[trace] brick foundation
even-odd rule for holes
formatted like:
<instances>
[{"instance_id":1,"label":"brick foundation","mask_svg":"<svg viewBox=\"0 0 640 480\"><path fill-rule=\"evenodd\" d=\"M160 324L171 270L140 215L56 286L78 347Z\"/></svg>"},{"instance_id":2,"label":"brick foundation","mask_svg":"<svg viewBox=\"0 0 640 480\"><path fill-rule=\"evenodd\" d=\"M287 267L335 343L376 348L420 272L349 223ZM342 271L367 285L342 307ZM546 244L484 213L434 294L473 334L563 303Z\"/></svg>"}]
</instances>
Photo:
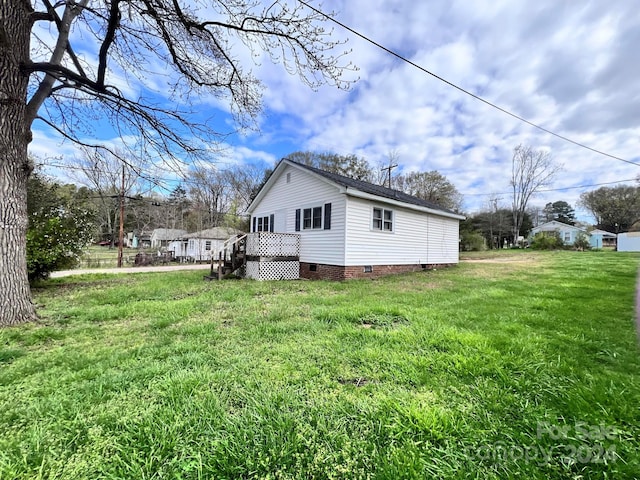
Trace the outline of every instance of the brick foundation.
<instances>
[{"instance_id":1,"label":"brick foundation","mask_svg":"<svg viewBox=\"0 0 640 480\"><path fill-rule=\"evenodd\" d=\"M390 275L442 268L451 266L456 264L434 264L386 265L375 265L371 266L372 272L365 272L365 266L343 266L300 262L300 277L313 280L335 280L337 281L360 278L377 278ZM312 266L315 266L315 271L312 270Z\"/></svg>"}]
</instances>

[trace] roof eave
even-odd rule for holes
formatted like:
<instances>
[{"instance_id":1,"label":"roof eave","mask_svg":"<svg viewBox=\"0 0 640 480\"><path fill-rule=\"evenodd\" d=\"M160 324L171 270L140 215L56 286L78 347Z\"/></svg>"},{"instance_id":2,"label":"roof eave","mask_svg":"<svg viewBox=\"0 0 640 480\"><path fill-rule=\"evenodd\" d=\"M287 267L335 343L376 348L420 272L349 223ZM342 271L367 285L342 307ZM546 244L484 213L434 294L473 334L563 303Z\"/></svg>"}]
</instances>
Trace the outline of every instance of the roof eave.
<instances>
[{"instance_id":1,"label":"roof eave","mask_svg":"<svg viewBox=\"0 0 640 480\"><path fill-rule=\"evenodd\" d=\"M464 220L467 218L462 215L418 205L400 201L381 196L371 194L352 188L346 188L345 193L350 196L392 205L412 210L458 220Z\"/></svg>"}]
</instances>

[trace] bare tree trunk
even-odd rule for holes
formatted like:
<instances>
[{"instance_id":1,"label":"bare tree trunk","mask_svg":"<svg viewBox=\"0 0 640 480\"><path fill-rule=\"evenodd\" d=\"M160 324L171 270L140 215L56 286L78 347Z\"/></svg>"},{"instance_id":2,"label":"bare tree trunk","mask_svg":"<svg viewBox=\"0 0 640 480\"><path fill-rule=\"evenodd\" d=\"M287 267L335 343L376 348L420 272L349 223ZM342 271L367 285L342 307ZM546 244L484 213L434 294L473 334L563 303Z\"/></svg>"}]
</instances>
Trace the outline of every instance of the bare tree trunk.
<instances>
[{"instance_id":1,"label":"bare tree trunk","mask_svg":"<svg viewBox=\"0 0 640 480\"><path fill-rule=\"evenodd\" d=\"M26 119L26 101L28 77L20 71L20 66L28 60L31 24L30 19L29 2L17 0L7 0L0 3L0 326L15 325L36 319L35 309L32 302L28 280L26 258L27 202L27 180L32 168L28 160L27 146L31 139L30 127Z\"/></svg>"}]
</instances>

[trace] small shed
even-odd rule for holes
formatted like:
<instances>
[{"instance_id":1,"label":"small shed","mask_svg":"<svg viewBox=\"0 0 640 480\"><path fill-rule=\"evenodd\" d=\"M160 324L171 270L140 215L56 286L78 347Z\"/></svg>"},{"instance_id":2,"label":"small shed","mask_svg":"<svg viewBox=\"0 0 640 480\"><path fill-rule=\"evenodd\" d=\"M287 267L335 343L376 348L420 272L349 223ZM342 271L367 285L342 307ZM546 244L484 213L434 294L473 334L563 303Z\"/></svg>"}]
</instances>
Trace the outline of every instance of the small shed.
<instances>
[{"instance_id":1,"label":"small shed","mask_svg":"<svg viewBox=\"0 0 640 480\"><path fill-rule=\"evenodd\" d=\"M617 235L613 233L599 229L595 229L590 232L590 244L592 248L597 248L616 247L617 243Z\"/></svg>"},{"instance_id":2,"label":"small shed","mask_svg":"<svg viewBox=\"0 0 640 480\"><path fill-rule=\"evenodd\" d=\"M625 233L621 233L617 235L617 250L625 252L640 252L640 232L627 232Z\"/></svg>"}]
</instances>

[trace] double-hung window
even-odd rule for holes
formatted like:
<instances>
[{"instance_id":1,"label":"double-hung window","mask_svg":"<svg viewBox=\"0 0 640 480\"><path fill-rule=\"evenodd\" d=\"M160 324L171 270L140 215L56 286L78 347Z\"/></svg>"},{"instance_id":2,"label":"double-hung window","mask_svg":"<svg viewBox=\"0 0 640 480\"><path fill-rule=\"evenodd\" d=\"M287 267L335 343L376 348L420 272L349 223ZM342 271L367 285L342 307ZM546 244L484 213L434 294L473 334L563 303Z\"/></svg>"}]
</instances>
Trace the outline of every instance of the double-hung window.
<instances>
[{"instance_id":1,"label":"double-hung window","mask_svg":"<svg viewBox=\"0 0 640 480\"><path fill-rule=\"evenodd\" d=\"M322 207L314 207L312 208L307 208L303 209L303 229L318 229L322 228Z\"/></svg>"},{"instance_id":2,"label":"double-hung window","mask_svg":"<svg viewBox=\"0 0 640 480\"><path fill-rule=\"evenodd\" d=\"M274 214L271 215L264 216L258 217L253 217L253 232L274 232Z\"/></svg>"},{"instance_id":3,"label":"double-hung window","mask_svg":"<svg viewBox=\"0 0 640 480\"><path fill-rule=\"evenodd\" d=\"M375 230L387 231L392 232L393 230L393 211L381 208L374 208L373 211L372 229Z\"/></svg>"},{"instance_id":4,"label":"double-hung window","mask_svg":"<svg viewBox=\"0 0 640 480\"><path fill-rule=\"evenodd\" d=\"M317 230L322 229L327 230L331 229L331 203L327 203L322 206L318 206L300 209L297 209L295 213L295 231L306 230Z\"/></svg>"}]
</instances>

